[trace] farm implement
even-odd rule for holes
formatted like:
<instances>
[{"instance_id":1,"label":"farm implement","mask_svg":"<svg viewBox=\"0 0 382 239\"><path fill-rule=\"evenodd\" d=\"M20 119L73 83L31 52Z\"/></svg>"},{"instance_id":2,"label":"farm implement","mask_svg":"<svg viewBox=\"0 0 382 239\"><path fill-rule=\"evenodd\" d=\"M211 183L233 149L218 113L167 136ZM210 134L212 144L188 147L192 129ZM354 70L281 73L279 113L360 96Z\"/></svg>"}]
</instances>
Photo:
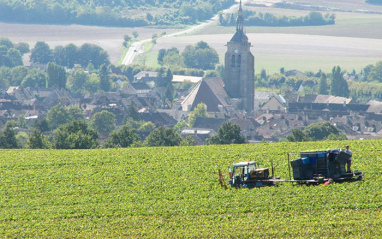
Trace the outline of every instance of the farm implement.
<instances>
[{"instance_id":1,"label":"farm implement","mask_svg":"<svg viewBox=\"0 0 382 239\"><path fill-rule=\"evenodd\" d=\"M361 180L363 176L361 172L357 171L346 171L345 168L346 164L351 157L352 156L341 150L328 150L324 151L313 151L287 154L288 158L289 180L285 180L274 176L274 168L272 162L271 175L269 168L260 167L255 161L241 162L233 164L232 172L229 172L229 186L236 188L250 188L276 185L274 183L279 183L288 182L302 184L328 184L334 182L357 181ZM227 188L222 172L219 169L219 181L222 186L223 187ZM291 158L296 158L298 154L298 158L291 160Z\"/></svg>"}]
</instances>

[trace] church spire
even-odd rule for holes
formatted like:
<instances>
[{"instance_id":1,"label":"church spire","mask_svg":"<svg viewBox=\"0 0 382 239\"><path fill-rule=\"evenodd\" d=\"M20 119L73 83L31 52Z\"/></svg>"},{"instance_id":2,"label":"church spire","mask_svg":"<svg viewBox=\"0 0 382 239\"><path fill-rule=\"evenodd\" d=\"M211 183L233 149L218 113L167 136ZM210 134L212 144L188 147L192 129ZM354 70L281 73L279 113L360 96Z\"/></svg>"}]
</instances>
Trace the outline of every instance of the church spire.
<instances>
[{"instance_id":1,"label":"church spire","mask_svg":"<svg viewBox=\"0 0 382 239\"><path fill-rule=\"evenodd\" d=\"M240 0L239 11L238 10L237 25L237 32L242 32L243 30L243 26L244 20L242 6L242 1Z\"/></svg>"}]
</instances>

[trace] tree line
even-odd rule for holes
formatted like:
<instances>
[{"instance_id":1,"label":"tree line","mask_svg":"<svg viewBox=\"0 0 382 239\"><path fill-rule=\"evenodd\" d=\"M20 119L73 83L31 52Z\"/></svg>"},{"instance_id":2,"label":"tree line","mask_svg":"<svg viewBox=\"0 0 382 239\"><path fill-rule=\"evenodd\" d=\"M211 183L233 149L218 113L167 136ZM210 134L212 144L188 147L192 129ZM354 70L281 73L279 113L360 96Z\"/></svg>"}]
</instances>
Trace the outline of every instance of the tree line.
<instances>
[{"instance_id":1,"label":"tree line","mask_svg":"<svg viewBox=\"0 0 382 239\"><path fill-rule=\"evenodd\" d=\"M194 139L190 137L182 138L179 133L183 128L188 127L188 124L182 121L173 127L157 127L151 122L140 121L139 115L132 104L129 108L127 115L124 120L124 124L118 127L116 125L116 119L114 113L104 110L98 112L93 116L90 122L86 122L82 110L75 106L71 106L67 108L59 104L49 110L46 118L37 120L30 127L22 114L17 121L8 121L0 132L0 148L15 148L46 149L50 148L59 149L91 149L98 148L137 147L178 146L195 145ZM228 122L222 124L218 131L218 134L208 139L207 144L239 144L247 142L245 138L241 135L241 131L238 125ZM107 139L102 142L99 141L100 135L108 135ZM28 129L30 133L28 134L19 129ZM206 108L202 104L199 108Z\"/></svg>"},{"instance_id":2,"label":"tree line","mask_svg":"<svg viewBox=\"0 0 382 239\"><path fill-rule=\"evenodd\" d=\"M335 24L335 14L327 14L323 15L319 12L310 12L308 15L299 17L291 16L277 16L273 14L269 13L265 13L245 10L243 14L245 21L245 25L250 26L279 26L283 27L290 26L307 26L330 25ZM223 26L236 26L237 13L228 13L224 14L219 12L219 24Z\"/></svg>"},{"instance_id":3,"label":"tree line","mask_svg":"<svg viewBox=\"0 0 382 239\"><path fill-rule=\"evenodd\" d=\"M193 1L175 0L127 0L105 1L93 0L85 1L79 0L57 1L49 0L45 1L33 0L2 0L0 3L0 21L6 22L29 23L58 24L77 24L88 25L136 27L138 26L157 25L192 24L198 21L205 20L210 18L219 11L234 4L234 0L197 0ZM138 11L145 12L145 17L142 14L132 15ZM165 8L164 14L158 14L159 10Z\"/></svg>"},{"instance_id":4,"label":"tree line","mask_svg":"<svg viewBox=\"0 0 382 239\"><path fill-rule=\"evenodd\" d=\"M360 103L366 103L370 100L377 100L382 101L382 61L378 61L375 65L368 65L358 73L354 70L350 72L343 71L340 66L333 67L331 72L323 72L320 70L317 72L307 72L293 75L289 75L284 68L280 68L280 73L269 75L263 68L260 73L256 75L256 88L267 88L274 89L284 94L288 94L288 92L294 92L301 90L306 93L340 96L345 97L350 97L354 100Z\"/></svg>"}]
</instances>

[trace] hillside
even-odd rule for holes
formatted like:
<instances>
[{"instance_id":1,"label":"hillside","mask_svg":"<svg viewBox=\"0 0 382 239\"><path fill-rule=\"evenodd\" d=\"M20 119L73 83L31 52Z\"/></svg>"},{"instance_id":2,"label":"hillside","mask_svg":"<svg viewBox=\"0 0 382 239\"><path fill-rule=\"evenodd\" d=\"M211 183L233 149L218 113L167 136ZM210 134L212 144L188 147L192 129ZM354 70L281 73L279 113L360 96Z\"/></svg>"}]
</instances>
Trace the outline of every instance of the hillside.
<instances>
[{"instance_id":1,"label":"hillside","mask_svg":"<svg viewBox=\"0 0 382 239\"><path fill-rule=\"evenodd\" d=\"M3 150L0 159L0 200L2 204L2 212L0 216L0 234L4 237L62 237L103 238L107 237L184 238L270 237L274 238L319 237L339 238L382 237L382 220L380 210L382 203L380 191L382 186L380 151L375 150L382 141L369 141L286 143L192 147L116 149L110 150L78 150L68 151L46 150ZM265 167L270 166L270 160L274 160L277 175L288 179L287 152L297 152L301 150L341 147L345 144L350 144L354 154L353 169L363 170L364 178L361 182L313 186L305 186L282 184L277 187L258 188L249 190L222 189L218 182L218 168L224 170L234 162L250 160L257 160Z\"/></svg>"},{"instance_id":2,"label":"hillside","mask_svg":"<svg viewBox=\"0 0 382 239\"><path fill-rule=\"evenodd\" d=\"M0 21L6 22L21 23L64 24L75 24L105 26L135 27L140 26L159 25L193 24L199 21L209 19L220 10L232 5L235 0L210 0L206 1L198 0L191 1L179 0L152 0L148 1L140 0L128 0L106 1L93 0L87 1L78 0L60 1L46 0L48 1L0 0Z\"/></svg>"}]
</instances>

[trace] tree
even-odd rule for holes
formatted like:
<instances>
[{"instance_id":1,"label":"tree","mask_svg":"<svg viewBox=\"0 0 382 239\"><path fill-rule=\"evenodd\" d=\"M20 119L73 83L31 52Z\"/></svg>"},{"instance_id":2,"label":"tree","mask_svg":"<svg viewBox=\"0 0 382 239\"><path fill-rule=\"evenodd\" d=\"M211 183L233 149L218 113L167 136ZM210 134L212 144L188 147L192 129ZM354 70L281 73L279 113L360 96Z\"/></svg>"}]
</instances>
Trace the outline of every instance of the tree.
<instances>
[{"instance_id":1,"label":"tree","mask_svg":"<svg viewBox=\"0 0 382 239\"><path fill-rule=\"evenodd\" d=\"M382 82L382 61L378 61L371 69L367 77L368 80L371 81L375 81Z\"/></svg>"},{"instance_id":2,"label":"tree","mask_svg":"<svg viewBox=\"0 0 382 239\"><path fill-rule=\"evenodd\" d=\"M59 88L66 88L66 82L67 80L65 68L54 63L49 63L47 66L47 87L50 88L54 86L58 87Z\"/></svg>"},{"instance_id":3,"label":"tree","mask_svg":"<svg viewBox=\"0 0 382 239\"><path fill-rule=\"evenodd\" d=\"M184 128L188 127L188 125L186 121L185 120L181 120L179 121L178 121L176 125L173 127L175 131L176 130L178 132L182 131Z\"/></svg>"},{"instance_id":4,"label":"tree","mask_svg":"<svg viewBox=\"0 0 382 239\"><path fill-rule=\"evenodd\" d=\"M155 124L149 121L150 122L145 122L139 127L138 131L141 132L148 132L150 133L155 130L156 127Z\"/></svg>"},{"instance_id":5,"label":"tree","mask_svg":"<svg viewBox=\"0 0 382 239\"><path fill-rule=\"evenodd\" d=\"M26 120L24 115L20 114L18 117L17 122L17 126L20 128L26 128L27 124Z\"/></svg>"},{"instance_id":6,"label":"tree","mask_svg":"<svg viewBox=\"0 0 382 239\"><path fill-rule=\"evenodd\" d=\"M318 94L328 95L329 92L328 87L326 74L322 73L321 74L321 75L318 86L319 90Z\"/></svg>"},{"instance_id":7,"label":"tree","mask_svg":"<svg viewBox=\"0 0 382 239\"><path fill-rule=\"evenodd\" d=\"M54 131L53 136L53 147L56 149L92 149L98 147L98 139L99 137L97 132L93 129L89 129L87 124L83 121L73 121L63 125L61 125L58 129Z\"/></svg>"},{"instance_id":8,"label":"tree","mask_svg":"<svg viewBox=\"0 0 382 239\"><path fill-rule=\"evenodd\" d=\"M90 77L89 75L84 69L80 68L78 69L68 77L68 80L67 85L69 90L74 93L80 93L82 94L86 92L87 90L87 85L89 82Z\"/></svg>"},{"instance_id":9,"label":"tree","mask_svg":"<svg viewBox=\"0 0 382 239\"><path fill-rule=\"evenodd\" d=\"M333 67L332 72L331 82L330 89L330 94L336 96L348 97L350 93L350 91L347 83L343 76L343 72L341 72L341 69L338 65L337 67Z\"/></svg>"},{"instance_id":10,"label":"tree","mask_svg":"<svg viewBox=\"0 0 382 239\"><path fill-rule=\"evenodd\" d=\"M57 104L57 105L53 107L48 111L46 119L49 125L49 128L54 129L55 129L61 125L65 124L66 123L70 120L68 111L65 107L60 104ZM44 131L42 130L41 130L42 132Z\"/></svg>"},{"instance_id":11,"label":"tree","mask_svg":"<svg viewBox=\"0 0 382 239\"><path fill-rule=\"evenodd\" d=\"M29 44L28 43L21 42L17 44L16 45L15 47L18 51L19 49L20 54L23 55L30 52Z\"/></svg>"},{"instance_id":12,"label":"tree","mask_svg":"<svg viewBox=\"0 0 382 239\"><path fill-rule=\"evenodd\" d=\"M134 38L137 38L139 35L137 31L133 31L132 34Z\"/></svg>"},{"instance_id":13,"label":"tree","mask_svg":"<svg viewBox=\"0 0 382 239\"><path fill-rule=\"evenodd\" d=\"M99 70L100 84L101 91L102 90L106 92L110 91L111 85L109 73L109 67L104 64L102 65L101 66Z\"/></svg>"},{"instance_id":14,"label":"tree","mask_svg":"<svg viewBox=\"0 0 382 239\"><path fill-rule=\"evenodd\" d=\"M7 149L14 149L19 148L16 137L16 133L15 129L16 123L13 121L8 121L5 125L4 130L0 131L0 148Z\"/></svg>"},{"instance_id":15,"label":"tree","mask_svg":"<svg viewBox=\"0 0 382 239\"><path fill-rule=\"evenodd\" d=\"M114 131L116 121L115 116L114 114L109 112L105 110L102 111L97 113L93 116L93 117L90 124L91 124L91 127L101 133L110 133L113 129Z\"/></svg>"},{"instance_id":16,"label":"tree","mask_svg":"<svg viewBox=\"0 0 382 239\"><path fill-rule=\"evenodd\" d=\"M130 38L132 37L128 35L124 35L124 39L125 43L130 42L132 38Z\"/></svg>"},{"instance_id":17,"label":"tree","mask_svg":"<svg viewBox=\"0 0 382 239\"><path fill-rule=\"evenodd\" d=\"M37 129L35 129L29 136L29 138L26 147L30 149L47 149L51 148L51 144L50 143L45 137L43 133Z\"/></svg>"},{"instance_id":18,"label":"tree","mask_svg":"<svg viewBox=\"0 0 382 239\"><path fill-rule=\"evenodd\" d=\"M241 134L241 130L239 126L239 125L231 123L232 122L228 122L224 123L219 127L217 135L215 135L208 139L207 143L210 144L241 144L246 143L246 141L245 137Z\"/></svg>"},{"instance_id":19,"label":"tree","mask_svg":"<svg viewBox=\"0 0 382 239\"><path fill-rule=\"evenodd\" d=\"M181 144L182 140L178 132L171 128L160 127L156 129L146 138L145 143L146 145L151 147L168 146L178 146Z\"/></svg>"},{"instance_id":20,"label":"tree","mask_svg":"<svg viewBox=\"0 0 382 239\"><path fill-rule=\"evenodd\" d=\"M189 114L188 123L190 127L193 127L196 119L196 117L202 117L206 118L210 117L208 113L207 112L207 107L204 103L200 103L196 106L198 107L195 107L193 112Z\"/></svg>"},{"instance_id":21,"label":"tree","mask_svg":"<svg viewBox=\"0 0 382 239\"><path fill-rule=\"evenodd\" d=\"M109 137L106 141L104 145L105 148L111 148L120 147L124 148L125 147L129 147L140 140L139 136L136 132L136 130L127 124L123 126L121 130L112 132Z\"/></svg>"},{"instance_id":22,"label":"tree","mask_svg":"<svg viewBox=\"0 0 382 239\"><path fill-rule=\"evenodd\" d=\"M324 122L323 122L311 124L305 128L304 133L310 138L314 140L324 140L328 138L328 136L332 134L340 136L342 134L340 130L336 127L330 124L331 123L326 121Z\"/></svg>"},{"instance_id":23,"label":"tree","mask_svg":"<svg viewBox=\"0 0 382 239\"><path fill-rule=\"evenodd\" d=\"M37 42L31 52L30 61L35 63L46 64L53 61L53 55L52 51L49 46L49 45L44 42L40 42L42 41L38 42Z\"/></svg>"},{"instance_id":24,"label":"tree","mask_svg":"<svg viewBox=\"0 0 382 239\"><path fill-rule=\"evenodd\" d=\"M27 87L46 87L47 77L46 79L46 74L42 71L39 69L35 68L30 71L29 71L28 75L24 77L20 85L20 86L24 88Z\"/></svg>"},{"instance_id":25,"label":"tree","mask_svg":"<svg viewBox=\"0 0 382 239\"><path fill-rule=\"evenodd\" d=\"M8 64L9 67L19 66L23 65L22 56L18 50L14 48L8 49L6 57L9 63Z\"/></svg>"},{"instance_id":26,"label":"tree","mask_svg":"<svg viewBox=\"0 0 382 239\"><path fill-rule=\"evenodd\" d=\"M210 48L208 44L206 42L200 41L202 42L198 42L195 46L188 45L183 52L182 55L183 56L185 65L190 68L202 69L205 70L214 69L216 64L219 62L219 57L215 49Z\"/></svg>"},{"instance_id":27,"label":"tree","mask_svg":"<svg viewBox=\"0 0 382 239\"><path fill-rule=\"evenodd\" d=\"M69 120L73 121L76 120L85 120L85 115L83 114L83 110L76 106L73 105L71 106L67 109L68 113Z\"/></svg>"},{"instance_id":28,"label":"tree","mask_svg":"<svg viewBox=\"0 0 382 239\"><path fill-rule=\"evenodd\" d=\"M287 140L290 142L300 142L309 141L309 138L301 129L297 128L293 128L292 130L292 134L291 134L287 136Z\"/></svg>"},{"instance_id":29,"label":"tree","mask_svg":"<svg viewBox=\"0 0 382 239\"><path fill-rule=\"evenodd\" d=\"M128 108L127 115L127 117L135 121L139 120L139 114L135 108L134 103L131 103Z\"/></svg>"}]
</instances>

